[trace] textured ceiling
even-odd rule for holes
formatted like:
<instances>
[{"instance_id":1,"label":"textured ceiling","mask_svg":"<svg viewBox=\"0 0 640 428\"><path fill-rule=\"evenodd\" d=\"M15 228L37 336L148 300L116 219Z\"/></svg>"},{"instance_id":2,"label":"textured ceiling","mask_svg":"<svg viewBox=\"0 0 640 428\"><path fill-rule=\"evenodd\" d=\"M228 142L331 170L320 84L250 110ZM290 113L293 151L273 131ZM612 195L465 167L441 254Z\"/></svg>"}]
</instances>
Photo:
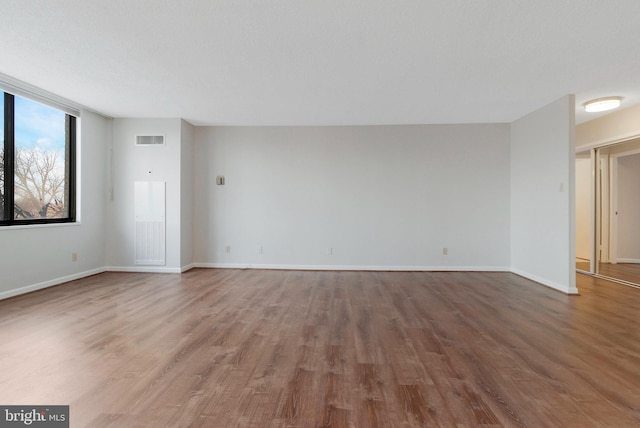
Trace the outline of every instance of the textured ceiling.
<instances>
[{"instance_id":1,"label":"textured ceiling","mask_svg":"<svg viewBox=\"0 0 640 428\"><path fill-rule=\"evenodd\" d=\"M226 125L324 125L510 122L568 93L576 93L578 122L589 120L580 106L587 99L610 95L622 95L626 106L640 103L640 23L640 0L561 0L261 0L75 0L0 0L0 72L64 97L112 117L182 117L195 124Z\"/></svg>"}]
</instances>

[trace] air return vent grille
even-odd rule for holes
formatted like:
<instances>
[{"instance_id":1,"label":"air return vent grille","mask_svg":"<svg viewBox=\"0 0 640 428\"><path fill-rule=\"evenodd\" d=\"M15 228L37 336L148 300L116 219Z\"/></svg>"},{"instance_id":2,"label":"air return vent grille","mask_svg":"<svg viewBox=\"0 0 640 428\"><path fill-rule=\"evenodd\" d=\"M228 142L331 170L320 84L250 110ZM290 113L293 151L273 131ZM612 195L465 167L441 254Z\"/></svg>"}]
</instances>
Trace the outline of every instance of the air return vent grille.
<instances>
[{"instance_id":1,"label":"air return vent grille","mask_svg":"<svg viewBox=\"0 0 640 428\"><path fill-rule=\"evenodd\" d=\"M165 265L166 259L166 239L165 222L166 200L166 182L153 181L151 182L135 182L134 192L135 198L135 265Z\"/></svg>"},{"instance_id":2,"label":"air return vent grille","mask_svg":"<svg viewBox=\"0 0 640 428\"><path fill-rule=\"evenodd\" d=\"M136 146L162 146L165 144L165 140L164 135L136 135Z\"/></svg>"}]
</instances>

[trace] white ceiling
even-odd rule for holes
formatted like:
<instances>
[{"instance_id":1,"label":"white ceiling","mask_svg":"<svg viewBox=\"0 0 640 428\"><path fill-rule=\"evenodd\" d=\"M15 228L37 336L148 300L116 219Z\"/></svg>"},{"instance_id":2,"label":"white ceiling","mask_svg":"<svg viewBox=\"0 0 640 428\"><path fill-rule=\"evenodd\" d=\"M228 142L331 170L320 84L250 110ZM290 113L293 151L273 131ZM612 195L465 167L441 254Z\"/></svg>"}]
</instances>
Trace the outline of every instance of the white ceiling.
<instances>
[{"instance_id":1,"label":"white ceiling","mask_svg":"<svg viewBox=\"0 0 640 428\"><path fill-rule=\"evenodd\" d=\"M578 123L593 118L582 112L581 104L588 99L611 95L624 96L624 107L640 103L640 1L636 0L261 0L0 0L0 72L64 97L112 117L182 117L197 125L323 125L510 122L569 93L576 93Z\"/></svg>"}]
</instances>

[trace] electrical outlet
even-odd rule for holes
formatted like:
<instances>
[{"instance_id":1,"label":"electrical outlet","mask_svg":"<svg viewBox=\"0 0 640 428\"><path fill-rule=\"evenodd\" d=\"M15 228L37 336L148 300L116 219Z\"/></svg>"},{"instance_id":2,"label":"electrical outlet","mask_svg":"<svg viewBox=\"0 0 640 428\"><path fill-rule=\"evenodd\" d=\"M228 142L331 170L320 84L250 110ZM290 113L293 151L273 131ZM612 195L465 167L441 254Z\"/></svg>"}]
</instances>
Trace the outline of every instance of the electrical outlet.
<instances>
[{"instance_id":1,"label":"electrical outlet","mask_svg":"<svg viewBox=\"0 0 640 428\"><path fill-rule=\"evenodd\" d=\"M331 248L328 248L327 253L329 255L333 255L333 248L329 247Z\"/></svg>"},{"instance_id":2,"label":"electrical outlet","mask_svg":"<svg viewBox=\"0 0 640 428\"><path fill-rule=\"evenodd\" d=\"M78 256L76 252L72 252L74 253L71 253L71 260L72 262L76 262L78 260Z\"/></svg>"},{"instance_id":3,"label":"electrical outlet","mask_svg":"<svg viewBox=\"0 0 640 428\"><path fill-rule=\"evenodd\" d=\"M263 253L263 246L259 246L258 249L258 254L262 255Z\"/></svg>"},{"instance_id":4,"label":"electrical outlet","mask_svg":"<svg viewBox=\"0 0 640 428\"><path fill-rule=\"evenodd\" d=\"M442 254L444 255L448 255L448 249L447 247L443 247Z\"/></svg>"},{"instance_id":5,"label":"electrical outlet","mask_svg":"<svg viewBox=\"0 0 640 428\"><path fill-rule=\"evenodd\" d=\"M231 246L230 245L226 245L225 248L225 253L230 254L231 250Z\"/></svg>"}]
</instances>

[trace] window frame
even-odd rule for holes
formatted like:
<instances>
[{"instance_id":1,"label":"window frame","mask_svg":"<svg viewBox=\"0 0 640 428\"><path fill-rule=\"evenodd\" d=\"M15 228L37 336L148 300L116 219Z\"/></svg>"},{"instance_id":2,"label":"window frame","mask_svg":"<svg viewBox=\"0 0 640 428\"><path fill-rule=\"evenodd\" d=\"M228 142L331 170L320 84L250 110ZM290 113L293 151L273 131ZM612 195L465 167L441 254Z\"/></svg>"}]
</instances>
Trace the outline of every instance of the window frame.
<instances>
[{"instance_id":1,"label":"window frame","mask_svg":"<svg viewBox=\"0 0 640 428\"><path fill-rule=\"evenodd\" d=\"M0 119L4 121L4 187L3 191L4 197L4 205L3 220L0 216L0 227L35 225L70 223L76 223L76 186L77 117L55 106L51 106L25 96L12 94L1 90L4 94L3 100L4 106L4 117ZM68 209L68 216L61 218L47 218L15 219L15 96L19 96L30 101L34 101L63 112L65 116L65 187L69 190L65 191L65 203Z\"/></svg>"}]
</instances>

